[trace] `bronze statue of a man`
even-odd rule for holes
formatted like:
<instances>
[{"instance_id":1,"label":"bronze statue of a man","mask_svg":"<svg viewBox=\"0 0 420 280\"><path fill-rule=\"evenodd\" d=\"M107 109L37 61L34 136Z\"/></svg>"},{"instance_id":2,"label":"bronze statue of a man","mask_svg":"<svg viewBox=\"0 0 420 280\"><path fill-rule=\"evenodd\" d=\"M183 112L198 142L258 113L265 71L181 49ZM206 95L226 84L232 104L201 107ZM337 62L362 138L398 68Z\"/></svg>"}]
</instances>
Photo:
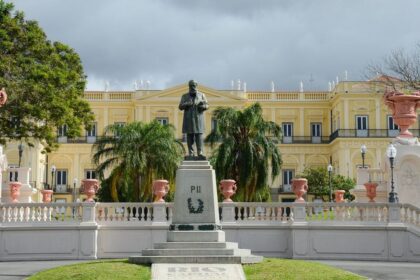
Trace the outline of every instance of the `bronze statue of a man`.
<instances>
[{"instance_id":1,"label":"bronze statue of a man","mask_svg":"<svg viewBox=\"0 0 420 280\"><path fill-rule=\"evenodd\" d=\"M189 86L189 92L183 95L179 105L179 109L184 111L182 132L187 135L188 157L185 158L194 159L194 151L193 147L194 141L196 144L198 159L206 159L203 153L203 134L205 129L204 126L204 119L203 112L208 109L208 104L205 95L202 93L197 91L197 82L191 79L188 84Z\"/></svg>"}]
</instances>

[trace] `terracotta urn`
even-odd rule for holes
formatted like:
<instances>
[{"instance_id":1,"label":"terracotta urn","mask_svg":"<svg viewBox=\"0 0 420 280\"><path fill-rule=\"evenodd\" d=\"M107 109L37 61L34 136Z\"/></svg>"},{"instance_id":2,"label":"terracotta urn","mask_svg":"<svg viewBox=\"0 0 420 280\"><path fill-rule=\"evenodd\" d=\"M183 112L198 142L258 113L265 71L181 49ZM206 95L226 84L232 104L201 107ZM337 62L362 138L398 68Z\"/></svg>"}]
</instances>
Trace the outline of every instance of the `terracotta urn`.
<instances>
[{"instance_id":1,"label":"terracotta urn","mask_svg":"<svg viewBox=\"0 0 420 280\"><path fill-rule=\"evenodd\" d=\"M296 196L295 202L305 202L305 200L301 197L307 192L308 188L307 179L303 178L294 178L296 179L292 179L292 189Z\"/></svg>"},{"instance_id":2,"label":"terracotta urn","mask_svg":"<svg viewBox=\"0 0 420 280\"><path fill-rule=\"evenodd\" d=\"M336 203L340 203L344 202L344 197L345 191L343 190L335 190L335 201Z\"/></svg>"},{"instance_id":3,"label":"terracotta urn","mask_svg":"<svg viewBox=\"0 0 420 280\"><path fill-rule=\"evenodd\" d=\"M169 190L169 183L168 181L163 179L153 181L152 187L155 198L154 202L157 202L162 203L166 201L162 198L165 196L166 196Z\"/></svg>"},{"instance_id":4,"label":"terracotta urn","mask_svg":"<svg viewBox=\"0 0 420 280\"><path fill-rule=\"evenodd\" d=\"M99 183L100 182L96 179L83 179L82 182L82 191L87 197L86 202L95 202L93 198L96 194L100 186Z\"/></svg>"},{"instance_id":5,"label":"terracotta urn","mask_svg":"<svg viewBox=\"0 0 420 280\"><path fill-rule=\"evenodd\" d=\"M222 193L224 197L223 203L224 202L233 202L231 198L229 197L233 196L236 192L237 188L236 181L231 179L225 179L220 181L219 188Z\"/></svg>"},{"instance_id":6,"label":"terracotta urn","mask_svg":"<svg viewBox=\"0 0 420 280\"><path fill-rule=\"evenodd\" d=\"M45 203L50 203L52 199L52 197L53 191L51 190L41 190L42 197L42 201Z\"/></svg>"},{"instance_id":7,"label":"terracotta urn","mask_svg":"<svg viewBox=\"0 0 420 280\"><path fill-rule=\"evenodd\" d=\"M22 185L20 182L11 182L9 183L10 195L12 199L12 203L17 203L19 202L18 199L20 195L20 189Z\"/></svg>"},{"instance_id":8,"label":"terracotta urn","mask_svg":"<svg viewBox=\"0 0 420 280\"><path fill-rule=\"evenodd\" d=\"M365 183L364 184L364 185L366 189L366 196L370 199L369 202L375 202L374 199L376 196L376 189L378 185L377 183L369 182Z\"/></svg>"},{"instance_id":9,"label":"terracotta urn","mask_svg":"<svg viewBox=\"0 0 420 280\"><path fill-rule=\"evenodd\" d=\"M385 105L387 105L392 112L392 114L394 121L400 128L400 133L398 137L409 138L413 137L412 133L408 131L409 127L416 122L417 118L416 109L420 107L420 92L418 91L410 94L406 94L399 92L393 91L391 92L386 92L384 96Z\"/></svg>"},{"instance_id":10,"label":"terracotta urn","mask_svg":"<svg viewBox=\"0 0 420 280\"><path fill-rule=\"evenodd\" d=\"M7 100L7 96L6 92L4 88L1 88L0 91L0 107L1 107L5 104Z\"/></svg>"}]
</instances>

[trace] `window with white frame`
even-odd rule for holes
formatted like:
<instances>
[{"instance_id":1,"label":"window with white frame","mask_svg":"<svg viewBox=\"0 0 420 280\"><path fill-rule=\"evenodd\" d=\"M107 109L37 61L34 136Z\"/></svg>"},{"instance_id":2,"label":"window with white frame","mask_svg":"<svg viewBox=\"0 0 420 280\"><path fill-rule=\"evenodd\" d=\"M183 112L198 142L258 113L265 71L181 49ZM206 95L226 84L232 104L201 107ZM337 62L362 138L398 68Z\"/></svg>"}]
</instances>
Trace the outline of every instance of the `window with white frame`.
<instances>
[{"instance_id":1,"label":"window with white frame","mask_svg":"<svg viewBox=\"0 0 420 280\"><path fill-rule=\"evenodd\" d=\"M356 136L359 137L367 137L368 135L368 116L364 115L358 115L360 116L356 116Z\"/></svg>"},{"instance_id":2,"label":"window with white frame","mask_svg":"<svg viewBox=\"0 0 420 280\"><path fill-rule=\"evenodd\" d=\"M162 125L168 125L169 123L169 119L166 117L157 117L156 120Z\"/></svg>"},{"instance_id":3,"label":"window with white frame","mask_svg":"<svg viewBox=\"0 0 420 280\"><path fill-rule=\"evenodd\" d=\"M63 125L58 127L57 132L57 136L59 137L63 137L67 136L67 125L65 124Z\"/></svg>"},{"instance_id":4,"label":"window with white frame","mask_svg":"<svg viewBox=\"0 0 420 280\"><path fill-rule=\"evenodd\" d=\"M312 142L315 143L320 143L321 141L321 123L311 123L311 130Z\"/></svg>"},{"instance_id":5,"label":"window with white frame","mask_svg":"<svg viewBox=\"0 0 420 280\"><path fill-rule=\"evenodd\" d=\"M95 121L95 124L94 122L89 130L86 130L86 136L89 137L96 137L97 135L97 124Z\"/></svg>"},{"instance_id":6,"label":"window with white frame","mask_svg":"<svg viewBox=\"0 0 420 280\"><path fill-rule=\"evenodd\" d=\"M57 169L56 172L55 176L55 180L56 186L66 186L67 184L67 174L68 174L67 170Z\"/></svg>"},{"instance_id":7,"label":"window with white frame","mask_svg":"<svg viewBox=\"0 0 420 280\"><path fill-rule=\"evenodd\" d=\"M292 180L294 176L294 170L290 169L284 169L283 171L282 169L283 185L283 191L288 192L292 191L291 190Z\"/></svg>"},{"instance_id":8,"label":"window with white frame","mask_svg":"<svg viewBox=\"0 0 420 280\"><path fill-rule=\"evenodd\" d=\"M388 130L397 130L399 129L398 125L394 123L394 119L393 119L392 115L388 115L387 118L387 124Z\"/></svg>"},{"instance_id":9,"label":"window with white frame","mask_svg":"<svg viewBox=\"0 0 420 280\"><path fill-rule=\"evenodd\" d=\"M94 170L85 170L85 178L88 179L97 179L96 176L96 171Z\"/></svg>"},{"instance_id":10,"label":"window with white frame","mask_svg":"<svg viewBox=\"0 0 420 280\"><path fill-rule=\"evenodd\" d=\"M367 130L368 128L368 116L362 115L364 116L356 116L356 129L359 130Z\"/></svg>"},{"instance_id":11,"label":"window with white frame","mask_svg":"<svg viewBox=\"0 0 420 280\"><path fill-rule=\"evenodd\" d=\"M289 122L284 122L282 123L283 139L283 143L292 143L293 131L293 123Z\"/></svg>"}]
</instances>

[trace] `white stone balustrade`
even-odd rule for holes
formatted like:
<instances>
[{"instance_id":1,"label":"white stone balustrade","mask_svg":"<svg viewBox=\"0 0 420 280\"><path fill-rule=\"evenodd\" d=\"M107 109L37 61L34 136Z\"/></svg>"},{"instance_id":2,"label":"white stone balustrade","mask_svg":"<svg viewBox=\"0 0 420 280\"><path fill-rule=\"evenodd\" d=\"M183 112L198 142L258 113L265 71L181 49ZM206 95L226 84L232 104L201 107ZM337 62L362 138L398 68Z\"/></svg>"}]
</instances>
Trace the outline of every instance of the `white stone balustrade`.
<instances>
[{"instance_id":1,"label":"white stone balustrade","mask_svg":"<svg viewBox=\"0 0 420 280\"><path fill-rule=\"evenodd\" d=\"M306 203L306 212L308 221L324 222L328 221L339 222L365 222L369 223L374 222L379 222L386 223L388 220L388 203Z\"/></svg>"},{"instance_id":2,"label":"white stone balustrade","mask_svg":"<svg viewBox=\"0 0 420 280\"><path fill-rule=\"evenodd\" d=\"M83 219L83 203L11 203L9 204L0 204L0 222L3 223L13 224L26 223L42 223L46 224L57 223L80 223Z\"/></svg>"},{"instance_id":3,"label":"white stone balustrade","mask_svg":"<svg viewBox=\"0 0 420 280\"><path fill-rule=\"evenodd\" d=\"M231 202L219 204L221 222L228 242L238 242L240 246L250 248L254 254L287 258L308 259L359 259L420 262L420 209L409 204L369 203L261 203ZM44 259L54 260L67 259L125 258L152 246L155 242L165 242L172 217L173 203L2 203L0 207L0 261Z\"/></svg>"}]
</instances>

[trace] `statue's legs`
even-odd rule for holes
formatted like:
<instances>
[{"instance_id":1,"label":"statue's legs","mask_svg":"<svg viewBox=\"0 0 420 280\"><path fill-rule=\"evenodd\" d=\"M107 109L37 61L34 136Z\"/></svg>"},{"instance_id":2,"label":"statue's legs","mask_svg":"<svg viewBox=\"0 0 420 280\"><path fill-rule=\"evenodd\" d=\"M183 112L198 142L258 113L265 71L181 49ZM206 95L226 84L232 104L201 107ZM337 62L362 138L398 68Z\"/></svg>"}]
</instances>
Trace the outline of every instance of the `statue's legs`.
<instances>
[{"instance_id":1,"label":"statue's legs","mask_svg":"<svg viewBox=\"0 0 420 280\"><path fill-rule=\"evenodd\" d=\"M197 148L197 152L198 156L203 156L203 140L202 133L197 133L199 134L194 134L195 136L195 140Z\"/></svg>"},{"instance_id":2,"label":"statue's legs","mask_svg":"<svg viewBox=\"0 0 420 280\"><path fill-rule=\"evenodd\" d=\"M195 134L191 133L188 133L187 135L187 139L188 155L190 156L194 156L194 151L193 146L194 142Z\"/></svg>"}]
</instances>

